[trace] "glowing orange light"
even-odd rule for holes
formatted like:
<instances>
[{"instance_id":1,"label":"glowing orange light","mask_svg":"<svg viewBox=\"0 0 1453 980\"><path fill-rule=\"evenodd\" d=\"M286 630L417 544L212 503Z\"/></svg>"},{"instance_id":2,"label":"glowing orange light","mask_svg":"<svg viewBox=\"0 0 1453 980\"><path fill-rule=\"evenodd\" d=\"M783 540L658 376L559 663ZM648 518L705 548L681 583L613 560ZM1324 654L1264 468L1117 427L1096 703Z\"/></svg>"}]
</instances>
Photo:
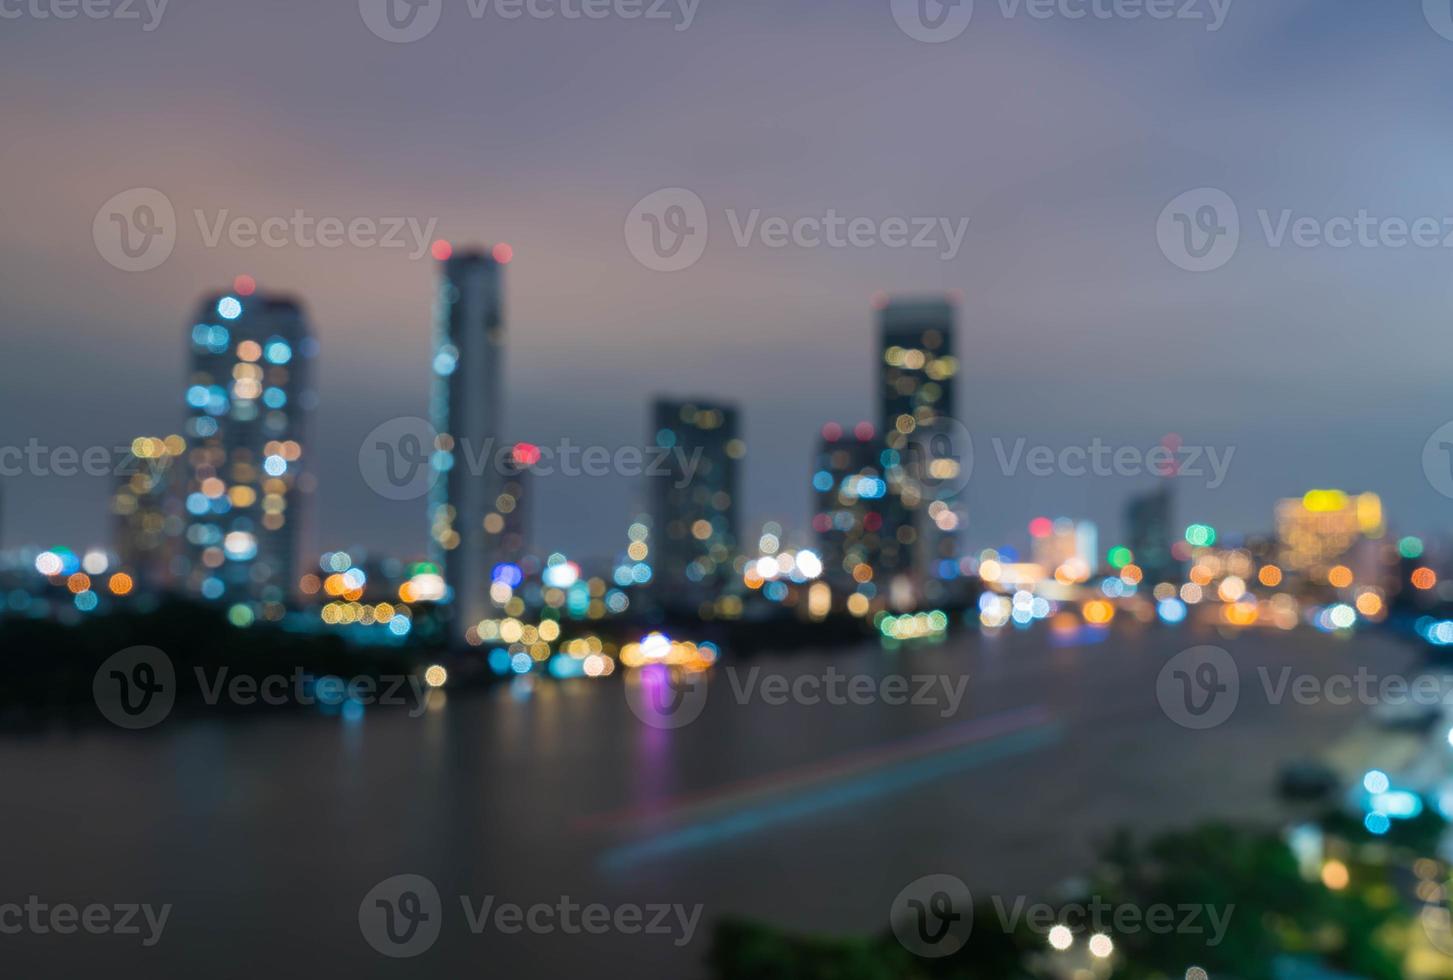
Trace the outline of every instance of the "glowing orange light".
<instances>
[{"instance_id":1,"label":"glowing orange light","mask_svg":"<svg viewBox=\"0 0 1453 980\"><path fill-rule=\"evenodd\" d=\"M1115 612L1114 608L1109 602L1102 600L1093 600L1084 604L1082 613L1086 622L1092 625L1107 625L1114 618Z\"/></svg>"},{"instance_id":2,"label":"glowing orange light","mask_svg":"<svg viewBox=\"0 0 1453 980\"><path fill-rule=\"evenodd\" d=\"M1415 588L1426 591L1435 587L1437 583L1437 575L1432 569L1425 567L1420 567L1413 572L1411 576L1411 582Z\"/></svg>"},{"instance_id":3,"label":"glowing orange light","mask_svg":"<svg viewBox=\"0 0 1453 980\"><path fill-rule=\"evenodd\" d=\"M1345 889L1350 881L1350 874L1348 868L1343 862L1336 860L1330 860L1322 867L1321 878L1324 885L1331 890L1338 891Z\"/></svg>"},{"instance_id":4,"label":"glowing orange light","mask_svg":"<svg viewBox=\"0 0 1453 980\"><path fill-rule=\"evenodd\" d=\"M450 242L441 239L434 242L431 246L430 252L433 258L438 261L445 261L452 257L453 249Z\"/></svg>"},{"instance_id":5,"label":"glowing orange light","mask_svg":"<svg viewBox=\"0 0 1453 980\"><path fill-rule=\"evenodd\" d=\"M133 589L134 583L131 577L125 573L115 573L109 580L108 585L109 589L114 595L121 596L128 595Z\"/></svg>"},{"instance_id":6,"label":"glowing orange light","mask_svg":"<svg viewBox=\"0 0 1453 980\"><path fill-rule=\"evenodd\" d=\"M77 594L88 591L91 586L91 581L88 575L84 573L74 573L67 581L67 587L72 593Z\"/></svg>"},{"instance_id":7,"label":"glowing orange light","mask_svg":"<svg viewBox=\"0 0 1453 980\"><path fill-rule=\"evenodd\" d=\"M1283 580L1283 574L1280 568L1274 565L1266 565L1261 568L1258 575L1259 580L1262 585L1269 588L1274 588L1280 585Z\"/></svg>"},{"instance_id":8,"label":"glowing orange light","mask_svg":"<svg viewBox=\"0 0 1453 980\"><path fill-rule=\"evenodd\" d=\"M1339 565L1331 569L1328 573L1328 583L1335 588L1346 588L1352 585L1354 580L1354 575L1351 569L1346 566Z\"/></svg>"}]
</instances>

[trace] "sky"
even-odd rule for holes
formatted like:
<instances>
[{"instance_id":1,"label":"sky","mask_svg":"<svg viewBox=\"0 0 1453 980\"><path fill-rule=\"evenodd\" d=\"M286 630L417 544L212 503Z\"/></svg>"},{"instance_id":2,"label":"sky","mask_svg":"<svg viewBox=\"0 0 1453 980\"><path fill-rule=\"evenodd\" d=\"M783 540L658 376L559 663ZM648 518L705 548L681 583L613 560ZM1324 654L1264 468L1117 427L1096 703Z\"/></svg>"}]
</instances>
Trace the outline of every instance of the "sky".
<instances>
[{"instance_id":1,"label":"sky","mask_svg":"<svg viewBox=\"0 0 1453 980\"><path fill-rule=\"evenodd\" d=\"M311 461L320 485L308 546L421 555L428 530L422 501L388 501L368 489L357 464L364 435L390 418L427 414L435 262L410 247L210 244L204 229L234 217L407 218L458 244L509 242L506 432L543 445L641 446L656 393L737 401L749 449L742 499L747 529L771 518L798 532L808 520L811 453L823 422L857 423L874 415L874 294L960 294L958 415L974 439L974 476L965 493L968 545L1021 544L1035 515L1091 517L1114 538L1126 498L1155 484L1152 476L1039 475L1004 465L1017 447L1153 447L1169 432L1228 461L1223 477L1177 477L1177 517L1250 532L1270 531L1274 500L1320 486L1380 492L1397 527L1434 533L1446 528L1449 500L1424 472L1424 443L1450 419L1450 258L1445 247L1300 247L1275 234L1281 218L1428 218L1453 231L1452 42L1435 30L1438 0L1232 0L1219 31L1203 20L1069 16L1090 0L1035 18L1030 0L979 0L961 35L929 44L900 29L891 0L700 0L688 24L673 0L667 18L472 17L468 0L443 0L438 28L408 44L373 34L357 1L173 0L154 21L41 17L53 0L0 1L0 446L108 446L181 428L189 319L199 298L243 273L303 301L320 343ZM85 547L109 540L106 478L26 475L0 477L0 544ZM619 549L642 499L639 479L554 477L539 483L534 536L541 549L602 556ZM930 218L966 228L960 249L738 244L734 226L749 219L821 217L830 210L849 219ZM623 229L636 203L662 188L685 188L702 199L710 226L703 255L683 271L656 272L635 259ZM131 187L161 190L177 213L175 249L158 268L130 273L108 263L92 232L98 208ZM1202 273L1179 268L1163 251L1157 223L1170 202L1201 187L1224 191L1240 214L1240 245L1225 265Z\"/></svg>"}]
</instances>

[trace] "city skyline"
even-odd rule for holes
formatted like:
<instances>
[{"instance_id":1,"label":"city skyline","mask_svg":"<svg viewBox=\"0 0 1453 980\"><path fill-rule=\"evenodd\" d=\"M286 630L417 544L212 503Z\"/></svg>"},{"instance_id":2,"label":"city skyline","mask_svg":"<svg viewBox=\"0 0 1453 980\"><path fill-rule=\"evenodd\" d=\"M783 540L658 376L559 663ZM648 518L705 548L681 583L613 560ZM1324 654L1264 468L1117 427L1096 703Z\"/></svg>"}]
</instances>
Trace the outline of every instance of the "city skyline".
<instances>
[{"instance_id":1,"label":"city skyline","mask_svg":"<svg viewBox=\"0 0 1453 980\"><path fill-rule=\"evenodd\" d=\"M822 423L871 420L872 293L962 293L963 403L983 464L997 439L1062 448L1101 440L1150 448L1172 431L1191 444L1236 448L1224 485L1177 481L1178 506L1187 519L1270 532L1270 501L1318 485L1378 490L1400 528L1435 531L1447 504L1420 468L1422 444L1441 424L1447 293L1437 251L1270 248L1258 214L1440 214L1445 178L1427 165L1445 138L1415 111L1438 93L1448 46L1413 7L1374 24L1350 7L1334 24L1310 3L1236 8L1218 34L1171 22L1056 24L984 14L962 41L930 47L902 36L885 10L841 12L813 58L797 64L787 54L817 23L802 9L774 13L786 40L758 39L763 75L727 95L687 66L726 69L761 11L704 10L689 31L605 22L586 32L559 21L444 32L402 47L372 38L356 17L271 7L301 46L338 31L355 41L362 67L342 69L348 101L301 83L332 64L288 65L266 80L200 39L226 28L242 43L269 20L215 9L172 18L140 41L176 56L143 71L126 60L132 35L121 24L17 22L23 38L0 77L41 78L33 123L49 150L8 147L9 170L33 187L0 234L0 281L12 354L0 366L0 445L91 446L174 429L174 406L134 395L174 389L185 368L172 339L203 288L249 273L266 289L301 295L320 340L319 407L314 419L320 492L338 503L320 512L317 545L416 551L416 508L370 495L356 469L357 445L384 419L427 413L433 259L407 250L207 247L194 212L210 230L220 217L408 215L450 241L513 243L509 418L521 421L511 438L611 445L646 444L646 401L656 392L700 392L740 402L749 447L742 522L806 526L809 458ZM737 248L732 225L756 209L789 217L835 209L846 215L970 217L963 249L953 261L911 249ZM1002 542L1043 512L1090 518L1113 534L1126 501L1153 480L1006 477L982 467L967 494L966 542ZM494 56L478 79L524 89L519 104L496 99L487 111L515 141L466 126L437 142L423 179L377 143L381 125L408 138L413 93L437 78L431 63L476 52ZM86 546L107 540L105 480L5 479L0 542ZM1242 207L1243 253L1220 271L1198 276L1172 266L1155 246L1155 221L1166 202L1197 186L1223 186ZM607 554L643 502L633 480L538 480L543 547ZM98 257L88 231L97 210L114 193L156 185L175 203L182 228L175 254L158 270L123 274ZM711 243L698 265L678 273L651 272L630 256L620 225L642 196L678 184L695 190L711 209ZM113 149L101 160L45 121L47 105L69 99L74 38L102 40L89 54L130 84L91 94L87 133ZM228 157L205 150L183 170L106 115L140 97L159 125L229 134ZM530 95L536 46L593 46L602 34L621 46L596 57L593 81L565 98ZM897 165L891 146L916 141L960 170L891 194L878 190ZM734 125L737 140L721 162L676 147L704 106ZM999 73L1010 79L968 132L954 125L953 95ZM1258 147L1290 115L1303 127L1293 182ZM680 96L624 84L643 52L680 76ZM1329 153L1358 126L1358 139L1427 149L1414 158ZM336 110L337 156L311 149L301 125ZM772 153L798 156L797 172L830 171L827 180L786 179L746 160ZM211 61L240 101L230 114L204 112ZM1211 92L1175 72L1176 59L1191 48L1226 89ZM886 66L866 92L852 78L850 52L866 48ZM770 89L794 83L812 95L813 113L772 107ZM401 99L368 73L395 64L416 70ZM1356 34L1370 66L1348 75L1334 57ZM271 86L292 82L311 96L261 111ZM296 159L300 176L257 181L276 158ZM853 126L864 108L826 101L843 91L864 99L876 126ZM1048 56L1072 26L1078 43L1067 64ZM599 160L591 180L561 176L577 158ZM1389 399L1368 379L1397 376L1404 400ZM1012 123L1026 103L1046 125L1030 131ZM1148 37L1158 45L1131 67L1123 55ZM994 203L1006 196L1037 201L1027 214ZM1299 45L1257 48L1295 29ZM75 339L74 353L48 346L58 333ZM567 135L549 116L584 117ZM469 111L453 89L429 95ZM1407 359L1411 344L1427 343L1433 356ZM1256 86L1257 108L1234 100ZM1058 164L1075 148L1075 173Z\"/></svg>"}]
</instances>

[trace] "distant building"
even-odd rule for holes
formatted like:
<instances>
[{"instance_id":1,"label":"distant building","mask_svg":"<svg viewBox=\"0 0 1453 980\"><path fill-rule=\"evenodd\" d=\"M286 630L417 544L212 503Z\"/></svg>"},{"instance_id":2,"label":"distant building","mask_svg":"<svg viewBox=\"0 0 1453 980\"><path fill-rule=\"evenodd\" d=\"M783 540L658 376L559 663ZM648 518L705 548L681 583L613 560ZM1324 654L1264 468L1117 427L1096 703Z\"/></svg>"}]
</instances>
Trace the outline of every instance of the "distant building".
<instances>
[{"instance_id":1,"label":"distant building","mask_svg":"<svg viewBox=\"0 0 1453 980\"><path fill-rule=\"evenodd\" d=\"M867 585L876 592L875 579L886 581L911 569L913 546L899 537L912 524L899 496L889 491L886 457L889 452L870 424L863 423L847 434L836 424L825 425L815 454L812 475L813 525L824 570L822 578L838 592L851 592Z\"/></svg>"},{"instance_id":2,"label":"distant building","mask_svg":"<svg viewBox=\"0 0 1453 980\"><path fill-rule=\"evenodd\" d=\"M142 437L134 440L131 448L116 465L116 486L111 503L114 525L114 549L120 569L130 575L137 590L143 593L168 592L176 587L179 575L185 568L182 551L188 524L184 493L186 442L180 435L163 438Z\"/></svg>"},{"instance_id":3,"label":"distant building","mask_svg":"<svg viewBox=\"0 0 1453 980\"><path fill-rule=\"evenodd\" d=\"M1275 513L1279 558L1282 570L1315 578L1325 577L1327 569L1344 560L1359 542L1382 539L1385 530L1382 502L1376 494L1350 495L1338 490L1312 490L1302 497L1278 501Z\"/></svg>"},{"instance_id":4,"label":"distant building","mask_svg":"<svg viewBox=\"0 0 1453 980\"><path fill-rule=\"evenodd\" d=\"M1163 582L1178 583L1181 579L1180 563L1172 553L1176 538L1173 522L1173 496L1169 483L1164 481L1154 491L1132 498L1127 505L1125 517L1130 547L1135 562L1144 573L1144 580L1152 585Z\"/></svg>"},{"instance_id":5,"label":"distant building","mask_svg":"<svg viewBox=\"0 0 1453 980\"><path fill-rule=\"evenodd\" d=\"M500 533L490 534L484 523L495 511L505 481L496 464L504 447L498 444L503 425L503 369L505 334L503 303L502 263L484 252L460 252L443 261L439 296L436 300L431 415L438 442L431 463L439 473L430 498L431 556L453 594L455 638L489 615L489 590Z\"/></svg>"},{"instance_id":6,"label":"distant building","mask_svg":"<svg viewBox=\"0 0 1453 980\"><path fill-rule=\"evenodd\" d=\"M954 354L955 308L947 299L891 299L881 309L879 331L878 392L880 428L886 447L896 452L899 465L888 467L889 488L910 518L906 529L898 535L914 554L908 570L921 588L937 579L956 575L942 572L957 563L958 494L962 447L955 445L955 386L960 367Z\"/></svg>"},{"instance_id":7,"label":"distant building","mask_svg":"<svg viewBox=\"0 0 1453 980\"><path fill-rule=\"evenodd\" d=\"M667 453L663 474L647 476L652 515L653 592L665 607L694 611L718 598L726 584L735 578L739 546L738 462L745 457L745 445L739 434L738 412L734 406L702 400L657 400L653 406L653 442Z\"/></svg>"},{"instance_id":8,"label":"distant building","mask_svg":"<svg viewBox=\"0 0 1453 980\"><path fill-rule=\"evenodd\" d=\"M519 443L501 457L499 493L484 520L487 550L497 564L505 562L519 565L526 559L530 545L530 515L533 507L532 488L534 474L532 468L541 459L541 450L533 444Z\"/></svg>"},{"instance_id":9,"label":"distant building","mask_svg":"<svg viewBox=\"0 0 1453 980\"><path fill-rule=\"evenodd\" d=\"M206 297L190 330L191 370L187 387L186 462L187 555L182 568L189 588L207 598L231 603L234 622L250 622L252 617L279 619L296 591L304 513L303 498L311 489L306 474L307 422L314 400L309 369L317 348L300 305L287 297L229 294Z\"/></svg>"},{"instance_id":10,"label":"distant building","mask_svg":"<svg viewBox=\"0 0 1453 980\"><path fill-rule=\"evenodd\" d=\"M1043 569L1044 574L1065 581L1084 581L1094 574L1099 565L1097 525L1089 521L1076 521L1062 517L1051 522L1046 519L1038 519L1031 524L1031 555L1033 563Z\"/></svg>"}]
</instances>

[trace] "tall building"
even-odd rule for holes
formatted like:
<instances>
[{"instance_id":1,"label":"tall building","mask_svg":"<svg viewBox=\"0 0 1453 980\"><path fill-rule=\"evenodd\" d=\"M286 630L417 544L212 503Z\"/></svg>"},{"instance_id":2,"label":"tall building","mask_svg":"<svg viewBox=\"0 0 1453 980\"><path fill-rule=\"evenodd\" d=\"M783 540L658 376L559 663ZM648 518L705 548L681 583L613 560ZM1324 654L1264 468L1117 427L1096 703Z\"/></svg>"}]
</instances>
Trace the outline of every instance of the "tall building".
<instances>
[{"instance_id":1,"label":"tall building","mask_svg":"<svg viewBox=\"0 0 1453 980\"><path fill-rule=\"evenodd\" d=\"M500 456L500 478L499 493L484 520L488 552L497 563L521 564L528 554L530 542L530 519L533 503L532 499L533 467L542 458L539 447L529 443L519 443Z\"/></svg>"},{"instance_id":2,"label":"tall building","mask_svg":"<svg viewBox=\"0 0 1453 980\"><path fill-rule=\"evenodd\" d=\"M182 564L188 586L206 598L228 602L233 622L280 618L297 588L305 496L312 491L306 470L307 421L316 396L311 390L310 363L317 350L301 306L291 298L250 294L217 294L204 299L190 334L191 368L187 391L186 456L187 555Z\"/></svg>"},{"instance_id":3,"label":"tall building","mask_svg":"<svg viewBox=\"0 0 1453 980\"><path fill-rule=\"evenodd\" d=\"M503 419L503 366L505 335L503 304L502 262L484 251L458 252L443 261L440 291L435 304L434 350L431 413L438 440L430 463L439 474L430 497L431 558L440 568L452 596L454 636L459 637L489 614L489 591L499 535L488 532L484 522L495 510L504 479L496 464Z\"/></svg>"},{"instance_id":4,"label":"tall building","mask_svg":"<svg viewBox=\"0 0 1453 980\"><path fill-rule=\"evenodd\" d=\"M899 496L889 492L886 455L890 454L870 423L859 424L850 434L832 422L824 427L814 459L812 478L813 525L824 567L823 579L838 592L864 591L871 599L876 595L877 581L887 581L910 568L913 548L899 540L899 529L910 525Z\"/></svg>"},{"instance_id":5,"label":"tall building","mask_svg":"<svg viewBox=\"0 0 1453 980\"><path fill-rule=\"evenodd\" d=\"M186 442L179 434L163 438L139 437L116 466L116 487L111 504L114 521L114 548L120 569L130 574L137 590L144 593L166 592L173 589L183 568L182 546L188 523L184 499Z\"/></svg>"},{"instance_id":6,"label":"tall building","mask_svg":"<svg viewBox=\"0 0 1453 980\"><path fill-rule=\"evenodd\" d=\"M1091 521L1078 521L1063 517L1051 521L1046 518L1038 518L1030 524L1032 562L1042 568L1045 574L1063 581L1074 582L1087 580L1098 568L1098 527Z\"/></svg>"},{"instance_id":7,"label":"tall building","mask_svg":"<svg viewBox=\"0 0 1453 980\"><path fill-rule=\"evenodd\" d=\"M889 492L897 496L909 521L895 533L914 554L908 571L921 593L932 594L934 579L955 576L956 570L944 575L941 571L957 563L958 454L964 449L955 445L955 386L960 366L954 354L955 308L947 299L891 299L883 305L879 316L878 397L880 425L886 447L897 454L897 464L888 467Z\"/></svg>"},{"instance_id":8,"label":"tall building","mask_svg":"<svg viewBox=\"0 0 1453 980\"><path fill-rule=\"evenodd\" d=\"M1350 495L1338 490L1313 490L1301 497L1278 501L1275 512L1280 564L1284 571L1305 575L1315 579L1324 577L1329 568L1345 560L1360 542L1381 540L1385 531L1382 503L1377 494Z\"/></svg>"},{"instance_id":9,"label":"tall building","mask_svg":"<svg viewBox=\"0 0 1453 980\"><path fill-rule=\"evenodd\" d=\"M1179 582L1181 578L1179 562L1171 552L1176 539L1173 525L1173 495L1168 481L1163 481L1153 492L1131 498L1126 509L1126 522L1130 548L1135 562L1143 571L1145 581L1152 585L1163 582Z\"/></svg>"},{"instance_id":10,"label":"tall building","mask_svg":"<svg viewBox=\"0 0 1453 980\"><path fill-rule=\"evenodd\" d=\"M716 599L728 582L734 580L739 549L738 462L745 457L745 445L740 436L737 408L701 400L685 401L658 399L653 406L654 443L668 452L664 472L648 477L653 520L654 591L663 607L695 611Z\"/></svg>"}]
</instances>

